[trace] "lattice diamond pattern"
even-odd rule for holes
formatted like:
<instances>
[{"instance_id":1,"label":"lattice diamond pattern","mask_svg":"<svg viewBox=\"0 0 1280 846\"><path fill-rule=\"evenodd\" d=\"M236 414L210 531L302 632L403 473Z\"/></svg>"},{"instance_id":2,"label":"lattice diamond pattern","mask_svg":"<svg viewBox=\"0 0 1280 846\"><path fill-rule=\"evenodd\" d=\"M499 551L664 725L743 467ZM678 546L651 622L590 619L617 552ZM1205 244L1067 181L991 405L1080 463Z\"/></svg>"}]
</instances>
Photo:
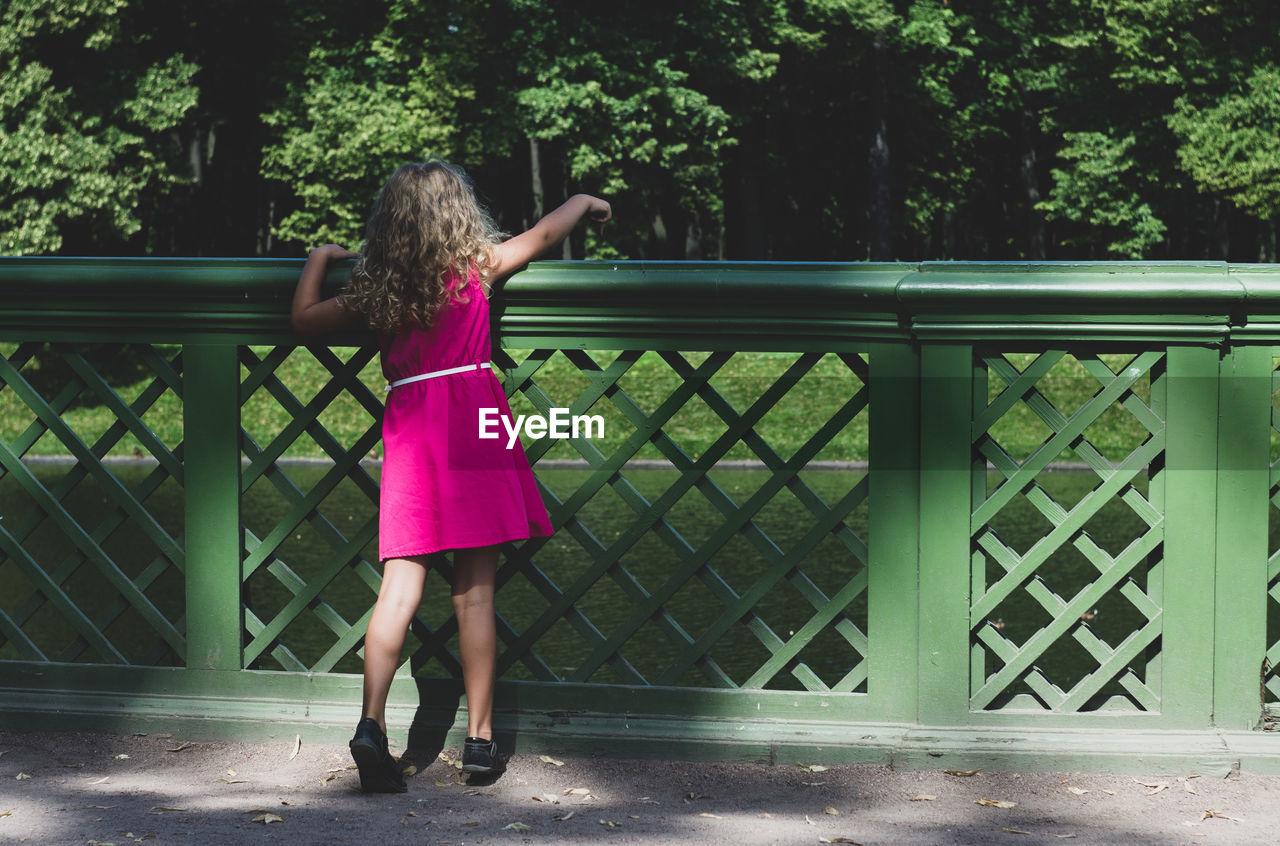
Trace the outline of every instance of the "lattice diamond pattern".
<instances>
[{"instance_id":1,"label":"lattice diamond pattern","mask_svg":"<svg viewBox=\"0 0 1280 846\"><path fill-rule=\"evenodd\" d=\"M972 515L973 587L971 602L971 707L975 710L1028 708L1067 712L1107 709L1154 711L1159 710L1159 651L1162 626L1160 546L1163 538L1162 475L1164 448L1162 352L1148 351L1135 356L1102 356L1057 350L1024 356L982 355L979 372L991 377L990 388L979 378L980 404L973 427L975 508ZM1050 433L1017 461L1001 443L1000 420L1015 411L1032 414ZM1105 413L1125 412L1140 425L1140 434L1107 457L1088 437L1089 428ZM1050 479L1050 464L1065 458L1086 469L1092 484L1070 505L1073 495L1051 495L1060 482ZM1018 539L1001 537L1026 519L1006 519L1016 508L1032 509L1042 517L1043 530L1033 537ZM1119 530L1103 514L1119 509L1128 519ZM1094 538L1095 531L1122 535Z\"/></svg>"},{"instance_id":2,"label":"lattice diamond pattern","mask_svg":"<svg viewBox=\"0 0 1280 846\"><path fill-rule=\"evenodd\" d=\"M179 353L150 345L25 344L0 346L0 488L11 488L6 501L23 503L0 522L0 582L7 586L0 600L0 658L162 666L181 665L185 659L182 523L181 362Z\"/></svg>"},{"instance_id":3,"label":"lattice diamond pattern","mask_svg":"<svg viewBox=\"0 0 1280 846\"><path fill-rule=\"evenodd\" d=\"M1267 589L1268 595L1267 626L1268 630L1266 660L1263 676L1264 700L1271 703L1280 701L1280 456L1280 418L1280 407L1276 406L1280 397L1280 358L1273 360L1272 389L1273 403L1271 413L1271 448L1272 462L1270 468L1270 533Z\"/></svg>"},{"instance_id":4,"label":"lattice diamond pattern","mask_svg":"<svg viewBox=\"0 0 1280 846\"><path fill-rule=\"evenodd\" d=\"M605 416L612 439L571 439L568 446L590 466L556 488L537 465L558 535L513 549L499 576L504 594L521 598L518 603L498 601L505 615L500 670L510 677L518 663L538 679L737 688L785 688L845 692L865 689L865 542L850 525L868 495L865 471L845 470L825 499L801 473L867 409L867 361L856 355L787 354L764 363L757 390L721 376L733 353L704 354L535 350L519 361L501 360L516 413L524 406L546 415L552 407ZM550 396L538 374L568 365L587 377L587 386L575 396ZM785 456L763 434L772 428L805 433ZM815 407L832 391L814 391L813 379L838 379L840 399L832 409ZM691 416L707 415L696 428L721 432L713 440L690 447ZM757 472L717 470L717 463L740 455L760 468ZM535 463L557 447L550 440L526 444ZM563 572L543 565L557 548L565 550ZM823 590L805 570L821 571L834 586ZM574 633L567 643L558 643L554 631ZM822 557L809 557L827 540ZM522 608L519 621L505 609Z\"/></svg>"},{"instance_id":5,"label":"lattice diamond pattern","mask_svg":"<svg viewBox=\"0 0 1280 846\"><path fill-rule=\"evenodd\" d=\"M318 346L304 348L278 347L263 351L245 346L238 350L242 367L242 492L253 491L254 510L244 514L245 549L243 567L246 640L244 660L247 667L316 672L359 671L358 651L381 578L375 563L377 481L360 461L375 452L380 437L381 401L361 380L361 373L376 355L376 348L340 349ZM326 414L354 415L364 429L352 444L340 444L324 424ZM286 364L291 356L311 356L330 376L320 385L302 384ZM292 454L309 439L326 457L315 462ZM283 418L270 414L278 408L286 412Z\"/></svg>"}]
</instances>

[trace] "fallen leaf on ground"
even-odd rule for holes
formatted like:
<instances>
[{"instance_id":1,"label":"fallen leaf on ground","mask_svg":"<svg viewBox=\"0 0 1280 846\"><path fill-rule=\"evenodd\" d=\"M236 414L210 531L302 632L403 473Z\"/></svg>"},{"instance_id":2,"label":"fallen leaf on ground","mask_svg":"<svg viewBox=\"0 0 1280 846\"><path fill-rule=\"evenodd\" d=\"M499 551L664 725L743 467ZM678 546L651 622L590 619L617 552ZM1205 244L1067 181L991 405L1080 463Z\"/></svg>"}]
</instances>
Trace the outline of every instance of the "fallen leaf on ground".
<instances>
[{"instance_id":1,"label":"fallen leaf on ground","mask_svg":"<svg viewBox=\"0 0 1280 846\"><path fill-rule=\"evenodd\" d=\"M628 817L629 819L636 820L640 819L639 815L629 814Z\"/></svg>"},{"instance_id":2,"label":"fallen leaf on ground","mask_svg":"<svg viewBox=\"0 0 1280 846\"><path fill-rule=\"evenodd\" d=\"M921 801L933 801L937 799L936 795L921 794L909 798L908 801L916 802Z\"/></svg>"},{"instance_id":3,"label":"fallen leaf on ground","mask_svg":"<svg viewBox=\"0 0 1280 846\"><path fill-rule=\"evenodd\" d=\"M402 774L406 777L410 777L414 775L418 772L418 768L414 765L409 765L402 769Z\"/></svg>"},{"instance_id":4,"label":"fallen leaf on ground","mask_svg":"<svg viewBox=\"0 0 1280 846\"><path fill-rule=\"evenodd\" d=\"M768 819L772 819L774 815L767 812L763 812L757 815L759 818Z\"/></svg>"},{"instance_id":5,"label":"fallen leaf on ground","mask_svg":"<svg viewBox=\"0 0 1280 846\"><path fill-rule=\"evenodd\" d=\"M1072 793L1076 795L1084 795L1090 792L1088 789L1082 789L1074 786L1067 788L1068 792Z\"/></svg>"},{"instance_id":6,"label":"fallen leaf on ground","mask_svg":"<svg viewBox=\"0 0 1280 846\"><path fill-rule=\"evenodd\" d=\"M1107 789L1104 789L1102 792L1108 795L1113 796L1117 795L1115 791ZM1075 835L1070 835L1073 836Z\"/></svg>"},{"instance_id":7,"label":"fallen leaf on ground","mask_svg":"<svg viewBox=\"0 0 1280 846\"><path fill-rule=\"evenodd\" d=\"M0 818L6 817L11 815L14 809L10 809L2 812L0 812Z\"/></svg>"},{"instance_id":8,"label":"fallen leaf on ground","mask_svg":"<svg viewBox=\"0 0 1280 846\"><path fill-rule=\"evenodd\" d=\"M130 759L130 755L125 753L121 753L114 756L115 760L126 760Z\"/></svg>"},{"instance_id":9,"label":"fallen leaf on ground","mask_svg":"<svg viewBox=\"0 0 1280 846\"><path fill-rule=\"evenodd\" d=\"M1002 827L1002 832L1014 834L1026 835L1030 835L1032 833L1027 831L1008 827Z\"/></svg>"},{"instance_id":10,"label":"fallen leaf on ground","mask_svg":"<svg viewBox=\"0 0 1280 846\"><path fill-rule=\"evenodd\" d=\"M157 813L170 812L186 812L189 810L181 807L165 806L153 806L150 810Z\"/></svg>"},{"instance_id":11,"label":"fallen leaf on ground","mask_svg":"<svg viewBox=\"0 0 1280 846\"><path fill-rule=\"evenodd\" d=\"M611 821L602 819L598 821L600 824L610 828L614 828L621 827L621 824L615 821Z\"/></svg>"},{"instance_id":12,"label":"fallen leaf on ground","mask_svg":"<svg viewBox=\"0 0 1280 846\"><path fill-rule=\"evenodd\" d=\"M840 814L839 810L833 807L829 806L824 808L824 814L831 815L838 815Z\"/></svg>"},{"instance_id":13,"label":"fallen leaf on ground","mask_svg":"<svg viewBox=\"0 0 1280 846\"><path fill-rule=\"evenodd\" d=\"M1204 810L1201 820L1213 818L1230 820L1231 821L1242 822L1242 819L1223 814L1212 810Z\"/></svg>"},{"instance_id":14,"label":"fallen leaf on ground","mask_svg":"<svg viewBox=\"0 0 1280 846\"><path fill-rule=\"evenodd\" d=\"M461 826L468 827L475 827L479 825L479 821L470 821L461 823Z\"/></svg>"},{"instance_id":15,"label":"fallen leaf on ground","mask_svg":"<svg viewBox=\"0 0 1280 846\"><path fill-rule=\"evenodd\" d=\"M805 816L805 820L806 824L811 825L811 826L816 824L807 814Z\"/></svg>"},{"instance_id":16,"label":"fallen leaf on ground","mask_svg":"<svg viewBox=\"0 0 1280 846\"><path fill-rule=\"evenodd\" d=\"M566 821L570 819L575 815L575 811L570 811L564 814L554 817L553 820L558 821Z\"/></svg>"},{"instance_id":17,"label":"fallen leaf on ground","mask_svg":"<svg viewBox=\"0 0 1280 846\"><path fill-rule=\"evenodd\" d=\"M1066 834L1054 834L1055 837L1062 839L1068 839L1077 837L1076 833L1068 833Z\"/></svg>"},{"instance_id":18,"label":"fallen leaf on ground","mask_svg":"<svg viewBox=\"0 0 1280 846\"><path fill-rule=\"evenodd\" d=\"M247 783L247 780L241 779L230 779L223 777L221 777L214 780L217 783L234 784L243 783Z\"/></svg>"},{"instance_id":19,"label":"fallen leaf on ground","mask_svg":"<svg viewBox=\"0 0 1280 846\"><path fill-rule=\"evenodd\" d=\"M694 792L690 792L685 795L684 800L686 803L693 800L701 799L706 797L700 794Z\"/></svg>"},{"instance_id":20,"label":"fallen leaf on ground","mask_svg":"<svg viewBox=\"0 0 1280 846\"><path fill-rule=\"evenodd\" d=\"M942 771L946 774L959 777L968 777L973 776L982 771L980 769L966 770L946 769Z\"/></svg>"},{"instance_id":21,"label":"fallen leaf on ground","mask_svg":"<svg viewBox=\"0 0 1280 846\"><path fill-rule=\"evenodd\" d=\"M273 813L265 813L254 817L251 822L260 822L265 825L273 823L285 822L283 818Z\"/></svg>"},{"instance_id":22,"label":"fallen leaf on ground","mask_svg":"<svg viewBox=\"0 0 1280 846\"><path fill-rule=\"evenodd\" d=\"M16 775L15 780L27 780L32 778L32 776L24 772L20 772Z\"/></svg>"},{"instance_id":23,"label":"fallen leaf on ground","mask_svg":"<svg viewBox=\"0 0 1280 846\"><path fill-rule=\"evenodd\" d=\"M541 795L536 795L532 797L533 801L549 803L550 804L559 804L559 799L551 794L543 794Z\"/></svg>"},{"instance_id":24,"label":"fallen leaf on ground","mask_svg":"<svg viewBox=\"0 0 1280 846\"><path fill-rule=\"evenodd\" d=\"M563 795L586 796L592 795L589 788L569 788L564 791Z\"/></svg>"},{"instance_id":25,"label":"fallen leaf on ground","mask_svg":"<svg viewBox=\"0 0 1280 846\"><path fill-rule=\"evenodd\" d=\"M533 827L518 821L517 822L513 822L503 827L503 830L509 830L523 832L531 831Z\"/></svg>"},{"instance_id":26,"label":"fallen leaf on ground","mask_svg":"<svg viewBox=\"0 0 1280 846\"><path fill-rule=\"evenodd\" d=\"M184 742L178 746L174 748L170 748L165 751L169 752L179 752L191 747L193 745L189 742Z\"/></svg>"},{"instance_id":27,"label":"fallen leaf on ground","mask_svg":"<svg viewBox=\"0 0 1280 846\"><path fill-rule=\"evenodd\" d=\"M295 742L291 753L287 759L291 761L295 759L299 753L301 744L300 734L295 735Z\"/></svg>"},{"instance_id":28,"label":"fallen leaf on ground","mask_svg":"<svg viewBox=\"0 0 1280 846\"><path fill-rule=\"evenodd\" d=\"M1164 788L1168 786L1167 783L1150 781L1144 781L1140 779L1134 779L1135 782L1142 786L1150 788Z\"/></svg>"},{"instance_id":29,"label":"fallen leaf on ground","mask_svg":"<svg viewBox=\"0 0 1280 846\"><path fill-rule=\"evenodd\" d=\"M239 774L233 769L228 769L225 774L230 777L234 777Z\"/></svg>"},{"instance_id":30,"label":"fallen leaf on ground","mask_svg":"<svg viewBox=\"0 0 1280 846\"><path fill-rule=\"evenodd\" d=\"M1195 795L1198 795L1197 791L1189 779L1183 782L1185 792Z\"/></svg>"},{"instance_id":31,"label":"fallen leaf on ground","mask_svg":"<svg viewBox=\"0 0 1280 846\"><path fill-rule=\"evenodd\" d=\"M564 762L548 755L541 755L539 760L545 763L559 767L564 765Z\"/></svg>"},{"instance_id":32,"label":"fallen leaf on ground","mask_svg":"<svg viewBox=\"0 0 1280 846\"><path fill-rule=\"evenodd\" d=\"M974 803L982 806L1002 808L1011 808L1016 807L1018 803L1004 800L996 800L985 798L974 800Z\"/></svg>"},{"instance_id":33,"label":"fallen leaf on ground","mask_svg":"<svg viewBox=\"0 0 1280 846\"><path fill-rule=\"evenodd\" d=\"M832 838L826 838L820 837L818 840L819 843L828 844L855 844L855 846L862 846L862 844L849 838L841 836L839 836Z\"/></svg>"},{"instance_id":34,"label":"fallen leaf on ground","mask_svg":"<svg viewBox=\"0 0 1280 846\"><path fill-rule=\"evenodd\" d=\"M815 787L820 786L824 786L827 782L801 782L805 786L810 786Z\"/></svg>"},{"instance_id":35,"label":"fallen leaf on ground","mask_svg":"<svg viewBox=\"0 0 1280 846\"><path fill-rule=\"evenodd\" d=\"M641 797L636 801L646 804L658 805L662 804L656 800L654 800L650 797L646 796L645 797Z\"/></svg>"},{"instance_id":36,"label":"fallen leaf on ground","mask_svg":"<svg viewBox=\"0 0 1280 846\"><path fill-rule=\"evenodd\" d=\"M818 773L827 771L828 767L820 765L813 765L799 764L798 766L802 771Z\"/></svg>"},{"instance_id":37,"label":"fallen leaf on ground","mask_svg":"<svg viewBox=\"0 0 1280 846\"><path fill-rule=\"evenodd\" d=\"M698 815L703 818L722 819L723 817L715 814L703 812Z\"/></svg>"},{"instance_id":38,"label":"fallen leaf on ground","mask_svg":"<svg viewBox=\"0 0 1280 846\"><path fill-rule=\"evenodd\" d=\"M1162 784L1153 787L1144 794L1147 796L1152 796L1157 794L1167 789L1168 785Z\"/></svg>"},{"instance_id":39,"label":"fallen leaf on ground","mask_svg":"<svg viewBox=\"0 0 1280 846\"><path fill-rule=\"evenodd\" d=\"M89 782L87 783L90 785L98 785L103 784L109 781L109 777L103 777Z\"/></svg>"}]
</instances>

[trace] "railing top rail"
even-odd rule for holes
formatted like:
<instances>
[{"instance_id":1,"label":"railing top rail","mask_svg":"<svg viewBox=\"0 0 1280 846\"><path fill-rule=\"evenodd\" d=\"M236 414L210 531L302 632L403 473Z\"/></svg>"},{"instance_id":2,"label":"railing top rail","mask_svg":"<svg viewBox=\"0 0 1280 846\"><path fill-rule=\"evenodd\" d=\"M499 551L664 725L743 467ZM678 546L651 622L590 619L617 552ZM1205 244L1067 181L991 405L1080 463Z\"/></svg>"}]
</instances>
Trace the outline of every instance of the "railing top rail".
<instances>
[{"instance_id":1,"label":"railing top rail","mask_svg":"<svg viewBox=\"0 0 1280 846\"><path fill-rule=\"evenodd\" d=\"M847 347L875 339L945 339L986 338L1209 342L1280 337L1280 265L1237 265L1220 262L954 262L896 263L650 262L536 262L507 282L495 299L495 312L504 341L517 346L547 345L786 349ZM273 343L292 339L286 315L301 262L295 259L0 257L0 334L9 339L204 341L223 343ZM335 291L347 274L346 266L332 269L327 282ZM357 333L338 341L360 342L368 336Z\"/></svg>"}]
</instances>

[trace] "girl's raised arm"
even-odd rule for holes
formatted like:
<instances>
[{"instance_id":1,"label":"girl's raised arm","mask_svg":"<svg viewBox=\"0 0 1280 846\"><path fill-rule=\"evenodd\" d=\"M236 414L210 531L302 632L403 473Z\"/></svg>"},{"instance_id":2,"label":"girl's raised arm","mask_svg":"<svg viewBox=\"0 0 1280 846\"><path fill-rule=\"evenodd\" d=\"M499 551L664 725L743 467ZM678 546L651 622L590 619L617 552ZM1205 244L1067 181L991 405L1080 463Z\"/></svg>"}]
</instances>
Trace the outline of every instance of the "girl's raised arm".
<instances>
[{"instance_id":1,"label":"girl's raised arm","mask_svg":"<svg viewBox=\"0 0 1280 846\"><path fill-rule=\"evenodd\" d=\"M329 261L352 258L359 255L334 244L327 244L310 251L296 288L291 309L291 323L295 332L304 335L315 335L343 328L355 322L356 314L344 308L339 297L321 299L320 294Z\"/></svg>"},{"instance_id":2,"label":"girl's raised arm","mask_svg":"<svg viewBox=\"0 0 1280 846\"><path fill-rule=\"evenodd\" d=\"M611 206L607 201L585 194L577 194L538 221L533 227L494 248L496 263L491 277L496 280L509 275L559 242L569 234L582 217L589 216L594 222L602 224L611 218Z\"/></svg>"}]
</instances>

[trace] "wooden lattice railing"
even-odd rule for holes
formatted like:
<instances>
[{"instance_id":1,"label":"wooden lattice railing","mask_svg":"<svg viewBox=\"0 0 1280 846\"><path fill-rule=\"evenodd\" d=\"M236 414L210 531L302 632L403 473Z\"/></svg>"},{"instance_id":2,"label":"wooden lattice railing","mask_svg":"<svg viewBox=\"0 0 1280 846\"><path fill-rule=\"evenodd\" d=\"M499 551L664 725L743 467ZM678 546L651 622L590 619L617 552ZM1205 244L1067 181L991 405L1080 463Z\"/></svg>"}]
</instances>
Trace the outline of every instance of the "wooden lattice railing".
<instances>
[{"instance_id":1,"label":"wooden lattice railing","mask_svg":"<svg viewBox=\"0 0 1280 846\"><path fill-rule=\"evenodd\" d=\"M1271 399L1280 387L1280 270L1221 266L546 264L517 276L494 304L503 346L493 354L516 413L601 415L609 435L524 442L556 529L553 538L506 545L499 576L500 722L533 736L602 736L837 747L853 758L911 749L912 726L974 730L1086 726L1141 731L1259 728L1280 685L1280 553L1267 524L1280 522L1280 413ZM213 726L240 719L346 726L357 695L362 633L380 580L376 551L381 399L374 347L359 333L300 346L283 316L298 265L288 261L0 260L0 639L0 714L181 714ZM460 668L448 595L436 586L414 621L396 707L448 726Z\"/></svg>"}]
</instances>

